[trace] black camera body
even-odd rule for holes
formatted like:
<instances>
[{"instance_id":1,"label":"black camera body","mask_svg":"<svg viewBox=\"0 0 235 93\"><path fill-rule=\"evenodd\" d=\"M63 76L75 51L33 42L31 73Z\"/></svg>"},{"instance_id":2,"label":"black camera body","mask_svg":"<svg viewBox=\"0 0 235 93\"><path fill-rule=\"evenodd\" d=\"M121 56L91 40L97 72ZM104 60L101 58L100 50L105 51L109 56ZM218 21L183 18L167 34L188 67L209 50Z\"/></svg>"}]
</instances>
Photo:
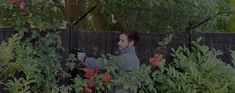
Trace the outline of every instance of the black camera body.
<instances>
[{"instance_id":1,"label":"black camera body","mask_svg":"<svg viewBox=\"0 0 235 93\"><path fill-rule=\"evenodd\" d=\"M86 53L86 49L84 48L74 48L74 52L76 53L80 53L78 52L82 53Z\"/></svg>"}]
</instances>

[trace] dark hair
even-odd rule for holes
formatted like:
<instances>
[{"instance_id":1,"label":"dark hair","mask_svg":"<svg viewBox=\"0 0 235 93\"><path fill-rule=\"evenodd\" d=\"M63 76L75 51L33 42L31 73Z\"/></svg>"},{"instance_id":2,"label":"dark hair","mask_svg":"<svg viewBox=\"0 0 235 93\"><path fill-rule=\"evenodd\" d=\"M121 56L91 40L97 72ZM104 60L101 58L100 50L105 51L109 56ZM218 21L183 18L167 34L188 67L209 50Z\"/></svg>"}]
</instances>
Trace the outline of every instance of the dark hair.
<instances>
[{"instance_id":1,"label":"dark hair","mask_svg":"<svg viewBox=\"0 0 235 93\"><path fill-rule=\"evenodd\" d=\"M131 29L124 29L120 31L120 34L124 34L127 35L128 39L128 40L132 40L136 42L139 40L139 36L137 32L135 30Z\"/></svg>"}]
</instances>

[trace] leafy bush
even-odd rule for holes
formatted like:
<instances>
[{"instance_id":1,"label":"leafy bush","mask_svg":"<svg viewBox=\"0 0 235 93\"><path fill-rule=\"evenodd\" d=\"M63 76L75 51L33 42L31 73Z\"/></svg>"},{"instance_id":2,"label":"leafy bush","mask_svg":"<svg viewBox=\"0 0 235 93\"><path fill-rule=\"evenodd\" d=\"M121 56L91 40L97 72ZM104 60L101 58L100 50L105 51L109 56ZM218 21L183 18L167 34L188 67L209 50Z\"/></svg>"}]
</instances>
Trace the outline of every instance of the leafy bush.
<instances>
[{"instance_id":1,"label":"leafy bush","mask_svg":"<svg viewBox=\"0 0 235 93\"><path fill-rule=\"evenodd\" d=\"M235 78L234 80L235 73L235 69L229 65L228 65L224 63L219 59L217 59L217 56L222 53L214 49L210 50L207 46L199 45L198 42L193 42L193 44L192 51L185 47L179 47L178 49L174 50L172 55L174 58L174 62L172 62L168 65L159 70L154 72L154 80L156 83L156 88L157 88L159 92L177 92L177 93L181 92L188 93L188 92L193 93L203 92L216 93L227 92L231 93L235 91Z\"/></svg>"},{"instance_id":2,"label":"leafy bush","mask_svg":"<svg viewBox=\"0 0 235 93\"><path fill-rule=\"evenodd\" d=\"M3 79L1 79L2 84L6 86L6 88L5 89L11 93L22 92L36 92L63 91L61 88L67 89L64 87L57 84L61 80L59 79L68 76L68 75L63 69L61 63L63 62L61 57L56 53L56 50L61 48L61 43L60 39L58 32L53 32L49 33L44 37L39 34L35 31L33 35L35 35L35 37L31 37L27 39L25 40L27 41L21 41L21 37L17 34L10 38L7 43L3 42L1 43L0 48L1 46L0 53L0 61L1 71L0 73L2 77L3 75ZM33 39L37 39L34 44L31 43ZM7 83L6 81L7 78Z\"/></svg>"}]
</instances>

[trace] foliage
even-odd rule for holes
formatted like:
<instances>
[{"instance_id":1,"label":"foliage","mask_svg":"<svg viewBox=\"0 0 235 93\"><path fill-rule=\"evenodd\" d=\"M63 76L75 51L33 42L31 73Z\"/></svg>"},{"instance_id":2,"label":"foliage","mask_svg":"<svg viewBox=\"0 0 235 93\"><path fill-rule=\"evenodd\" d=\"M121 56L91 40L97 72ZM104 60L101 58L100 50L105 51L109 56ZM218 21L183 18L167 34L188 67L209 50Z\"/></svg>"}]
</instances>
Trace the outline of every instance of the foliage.
<instances>
[{"instance_id":1,"label":"foliage","mask_svg":"<svg viewBox=\"0 0 235 93\"><path fill-rule=\"evenodd\" d=\"M155 50L158 51L162 49L167 48L171 42L172 42L175 37L174 34L170 34L168 35L162 40L157 42L157 46L158 45L160 46Z\"/></svg>"},{"instance_id":2,"label":"foliage","mask_svg":"<svg viewBox=\"0 0 235 93\"><path fill-rule=\"evenodd\" d=\"M231 51L232 53L231 52L232 60L233 64L235 64L235 51Z\"/></svg>"},{"instance_id":3,"label":"foliage","mask_svg":"<svg viewBox=\"0 0 235 93\"><path fill-rule=\"evenodd\" d=\"M52 30L63 26L64 23L59 13L57 8L52 5L52 2L47 2L45 5L45 1L31 0L12 0L10 1L4 0L0 5L1 12L0 17L2 19L0 23L1 27L13 27L20 32L9 39L7 43L3 42L1 45L0 54L1 52L0 59L1 69L0 73L3 78L1 76L1 84L5 86L5 90L11 93L24 92L22 93L35 92L33 93L41 92L45 93L54 92L68 92L72 90L72 86L66 86L59 83L62 79L69 76L69 75L62 67L63 58L59 55L58 56L58 51L63 51L61 39L59 31ZM28 30L28 28L33 28L36 27L36 29ZM41 31L46 31L44 33ZM30 34L30 36L26 35Z\"/></svg>"},{"instance_id":4,"label":"foliage","mask_svg":"<svg viewBox=\"0 0 235 93\"><path fill-rule=\"evenodd\" d=\"M219 30L223 30L229 32L234 32L235 30L234 20L235 20L234 10L235 6L235 1L233 0L226 0L227 4L228 4L227 7L223 7L222 5L218 8L223 9L227 8L228 11L229 9L228 10L229 6L228 8L229 5L231 8L230 12L231 11L230 15L226 14L225 15L227 16L221 16L216 20L218 20L217 27Z\"/></svg>"},{"instance_id":5,"label":"foliage","mask_svg":"<svg viewBox=\"0 0 235 93\"><path fill-rule=\"evenodd\" d=\"M70 89L69 86L61 86L57 84L62 78L68 76L68 75L63 68L62 70L62 64L61 66L62 59L56 52L56 50L61 48L61 43L60 39L58 32L54 32L48 33L45 37L40 35L35 31L32 36L34 37L26 39L26 41L21 41L21 37L17 36L19 35L14 35L13 37L9 39L7 43L3 42L0 47L2 48L0 49L1 57L0 55L1 61L1 76L5 76L3 77L6 79L0 80L5 82L4 85L7 85L6 90L7 90L12 93L19 92L44 92L55 91L53 92L59 91L63 91L63 89ZM8 80L8 82L3 81L8 78L13 78L13 80ZM30 40L34 40L37 39L34 44L30 43L33 42ZM16 73L20 73L20 77L19 74Z\"/></svg>"},{"instance_id":6,"label":"foliage","mask_svg":"<svg viewBox=\"0 0 235 93\"><path fill-rule=\"evenodd\" d=\"M133 1L125 0L101 0L95 1L89 0L84 7L90 7L95 4L100 5L97 14L92 14L87 17L89 21L90 28L99 29L94 26L98 24L104 24L100 26L102 26L103 30L109 31L110 30L118 30L112 28L118 28L118 29L131 26L139 31L146 32L183 32L188 27L190 22L194 26L210 16L213 17L217 13L221 11L229 11L234 10L234 0L137 0ZM67 15L64 10L68 10L65 4L66 4L64 0L49 0L51 1L44 0L11 0L13 1L25 2L25 8L22 10L20 7L21 4L10 4L9 2L10 0L3 0L0 5L1 12L0 13L0 18L4 20L0 20L0 27L16 27L16 29L26 30L23 27L39 28L42 29L49 28L51 29L65 27L65 21L71 18ZM208 32L220 30L221 31L232 31L234 24L229 20L233 20L233 14L223 14L211 19L208 23L204 24L198 28L199 31ZM82 0L73 1L74 5L80 4ZM91 22L96 20L100 22ZM101 17L95 17L99 15ZM85 11L77 9L80 11ZM57 7L62 6L64 7Z\"/></svg>"},{"instance_id":7,"label":"foliage","mask_svg":"<svg viewBox=\"0 0 235 93\"><path fill-rule=\"evenodd\" d=\"M18 40L22 37L18 37L18 35L14 35L13 37L9 39L7 43L3 42L2 42L0 46L1 46L0 53L4 55L1 55L1 73L0 71L1 76L5 76L3 77L5 78L0 81L4 81L6 78L13 77L13 80L8 80L7 84L3 83L7 86L7 90L12 93L19 92L25 92L27 93L31 91L30 88L30 84L35 83L36 74L34 74L38 71L35 69L36 67L35 63L34 65L35 60L33 57L33 50L28 47L22 46L20 45L20 41ZM18 78L14 77L16 73L19 73L22 72L24 73L24 76Z\"/></svg>"},{"instance_id":8,"label":"foliage","mask_svg":"<svg viewBox=\"0 0 235 93\"><path fill-rule=\"evenodd\" d=\"M114 19L117 21L117 24L121 25L121 27L126 27L131 26L135 28L140 31L147 32L158 32L162 31L167 32L165 31L172 32L181 32L185 31L186 28L189 27L189 23L190 23L194 26L210 16L214 16L217 12L224 11L229 11L228 9L224 8L219 8L220 6L223 7L230 7L225 0L137 0L133 1L125 0L105 0L104 2L105 6L103 8L103 15L107 18L106 23L110 25L115 24L115 23L112 23ZM213 31L217 29L216 26L217 21L215 20L219 17L216 17L211 20L207 23L198 28L199 31ZM225 18L226 16L221 15Z\"/></svg>"},{"instance_id":9,"label":"foliage","mask_svg":"<svg viewBox=\"0 0 235 93\"><path fill-rule=\"evenodd\" d=\"M64 26L64 22L63 17L59 9L58 9L52 4L54 3L50 1L45 2L45 0L14 0L19 2L17 3L9 3L10 0L3 0L0 5L0 11L1 9L0 16L0 23L0 27L14 28L21 31L26 31L26 28L35 28L43 30L47 29L51 29L60 28ZM19 3L24 2L25 4L21 7L24 7L22 11L20 8L21 4Z\"/></svg>"},{"instance_id":10,"label":"foliage","mask_svg":"<svg viewBox=\"0 0 235 93\"><path fill-rule=\"evenodd\" d=\"M182 92L186 93L191 92L189 93L206 92L212 93L229 92L234 92L235 87L234 84L235 80L234 79L235 74L234 71L235 69L229 65L226 64L216 57L217 56L221 53L215 49L211 50L206 46L200 45L196 42L193 42L193 44L192 51L184 47L179 47L178 49L174 50L173 49L174 53L172 55L174 58L174 62L171 63L163 69L158 70L160 71L155 71L154 74L156 76L154 79L157 85L156 86L159 92L178 92L176 93Z\"/></svg>"}]
</instances>

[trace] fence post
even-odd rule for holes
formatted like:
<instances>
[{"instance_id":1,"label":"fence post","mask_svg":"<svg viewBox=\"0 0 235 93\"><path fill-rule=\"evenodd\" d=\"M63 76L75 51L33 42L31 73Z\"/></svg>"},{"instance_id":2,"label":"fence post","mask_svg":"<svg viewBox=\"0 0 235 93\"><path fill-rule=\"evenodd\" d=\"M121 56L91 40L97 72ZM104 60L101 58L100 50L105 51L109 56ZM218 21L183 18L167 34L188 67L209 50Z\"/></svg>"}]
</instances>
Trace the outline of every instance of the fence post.
<instances>
[{"instance_id":1,"label":"fence post","mask_svg":"<svg viewBox=\"0 0 235 93\"><path fill-rule=\"evenodd\" d=\"M189 36L188 45L189 50L191 51L192 49L192 42L195 38L195 30L192 24L190 23L189 22L189 27L187 27L186 32L186 36ZM187 35L188 34L190 35Z\"/></svg>"},{"instance_id":2,"label":"fence post","mask_svg":"<svg viewBox=\"0 0 235 93\"><path fill-rule=\"evenodd\" d=\"M67 30L69 34L69 42L68 40L69 44L69 49L68 50L70 54L72 52L71 48L72 50L72 31L74 31L74 26L75 26L72 22L72 20L70 20L70 21L67 25Z\"/></svg>"}]
</instances>

